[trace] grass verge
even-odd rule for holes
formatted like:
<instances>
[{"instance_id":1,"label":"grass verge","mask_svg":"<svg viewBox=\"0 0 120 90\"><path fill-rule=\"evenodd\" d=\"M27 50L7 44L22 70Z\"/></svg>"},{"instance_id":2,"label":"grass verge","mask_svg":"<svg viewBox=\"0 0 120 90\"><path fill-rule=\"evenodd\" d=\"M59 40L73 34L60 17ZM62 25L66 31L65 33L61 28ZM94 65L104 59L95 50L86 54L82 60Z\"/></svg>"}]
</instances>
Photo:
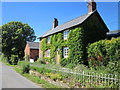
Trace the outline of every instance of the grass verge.
<instances>
[{"instance_id":1,"label":"grass verge","mask_svg":"<svg viewBox=\"0 0 120 90\"><path fill-rule=\"evenodd\" d=\"M30 75L26 73L27 74L22 74L22 73L21 69L16 66L14 68L16 72L17 72L28 79L35 83L40 84L41 87L46 88L61 88L59 87L47 82L47 81L44 80L39 78L40 77Z\"/></svg>"}]
</instances>

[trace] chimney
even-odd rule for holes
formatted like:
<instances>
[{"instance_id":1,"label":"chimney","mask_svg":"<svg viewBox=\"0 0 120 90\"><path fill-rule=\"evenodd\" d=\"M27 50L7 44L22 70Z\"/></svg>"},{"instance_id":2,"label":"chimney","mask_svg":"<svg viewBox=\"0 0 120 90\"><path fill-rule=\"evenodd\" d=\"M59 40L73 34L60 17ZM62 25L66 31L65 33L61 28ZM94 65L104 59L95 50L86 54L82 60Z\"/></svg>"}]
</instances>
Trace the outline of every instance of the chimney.
<instances>
[{"instance_id":1,"label":"chimney","mask_svg":"<svg viewBox=\"0 0 120 90\"><path fill-rule=\"evenodd\" d=\"M94 11L95 9L96 11L96 2L93 1L95 0L90 0L90 2L88 2L88 13L90 13Z\"/></svg>"},{"instance_id":2,"label":"chimney","mask_svg":"<svg viewBox=\"0 0 120 90\"><path fill-rule=\"evenodd\" d=\"M58 26L58 21L55 17L54 19L53 24L53 29Z\"/></svg>"}]
</instances>

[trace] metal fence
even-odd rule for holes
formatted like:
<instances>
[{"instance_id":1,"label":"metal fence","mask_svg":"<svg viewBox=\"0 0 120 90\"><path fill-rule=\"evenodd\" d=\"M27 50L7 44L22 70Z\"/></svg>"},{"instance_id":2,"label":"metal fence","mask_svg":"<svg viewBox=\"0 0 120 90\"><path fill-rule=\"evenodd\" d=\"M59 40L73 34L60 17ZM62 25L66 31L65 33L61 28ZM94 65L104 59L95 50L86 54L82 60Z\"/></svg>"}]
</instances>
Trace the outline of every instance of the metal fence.
<instances>
[{"instance_id":1,"label":"metal fence","mask_svg":"<svg viewBox=\"0 0 120 90\"><path fill-rule=\"evenodd\" d=\"M100 88L104 88L102 87L107 88L120 88L120 81L119 76L112 74L97 73L95 72L86 72L81 70L77 71L74 71L69 69L69 71L65 69L56 69L48 68L54 71L61 72L63 72L63 74L66 73L68 73L70 77L75 79L75 80L80 82L83 86L95 88L95 87Z\"/></svg>"},{"instance_id":2,"label":"metal fence","mask_svg":"<svg viewBox=\"0 0 120 90\"><path fill-rule=\"evenodd\" d=\"M65 68L57 68L49 67L45 67L43 68L49 69L53 71L59 72L63 75L66 75L70 77L75 81L80 83L83 87L90 88L120 88L120 80L118 75L110 74L99 73L93 72L88 72L80 70L76 70L76 71L71 69Z\"/></svg>"}]
</instances>

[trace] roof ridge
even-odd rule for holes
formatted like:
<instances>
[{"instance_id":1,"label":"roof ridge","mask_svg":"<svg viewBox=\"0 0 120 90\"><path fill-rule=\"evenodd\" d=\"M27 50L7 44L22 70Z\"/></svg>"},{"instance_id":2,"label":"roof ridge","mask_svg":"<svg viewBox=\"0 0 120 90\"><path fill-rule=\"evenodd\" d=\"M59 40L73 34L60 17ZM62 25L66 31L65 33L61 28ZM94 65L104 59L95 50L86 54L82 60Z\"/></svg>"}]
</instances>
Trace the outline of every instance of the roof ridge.
<instances>
[{"instance_id":1,"label":"roof ridge","mask_svg":"<svg viewBox=\"0 0 120 90\"><path fill-rule=\"evenodd\" d=\"M83 15L73 19L62 24L61 25L65 24L66 23L70 22L81 17L86 16L84 15L89 15L90 16L91 15L96 11L98 10L94 10L93 12L84 14ZM60 25L59 24L59 26L60 26Z\"/></svg>"},{"instance_id":2,"label":"roof ridge","mask_svg":"<svg viewBox=\"0 0 120 90\"><path fill-rule=\"evenodd\" d=\"M82 17L88 14L89 13L87 13L83 15L73 19L62 24L60 24L63 25L64 24L72 21L79 18L80 17ZM60 26L60 25L59 25L59 26Z\"/></svg>"}]
</instances>

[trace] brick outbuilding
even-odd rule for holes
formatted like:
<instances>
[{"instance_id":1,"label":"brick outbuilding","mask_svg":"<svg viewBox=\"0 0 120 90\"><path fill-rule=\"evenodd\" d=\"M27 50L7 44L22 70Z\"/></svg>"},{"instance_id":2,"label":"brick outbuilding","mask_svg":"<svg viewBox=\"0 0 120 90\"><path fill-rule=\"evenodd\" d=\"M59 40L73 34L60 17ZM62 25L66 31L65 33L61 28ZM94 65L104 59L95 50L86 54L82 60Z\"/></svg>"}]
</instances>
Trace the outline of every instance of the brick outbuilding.
<instances>
[{"instance_id":1,"label":"brick outbuilding","mask_svg":"<svg viewBox=\"0 0 120 90\"><path fill-rule=\"evenodd\" d=\"M39 56L39 42L28 42L28 40L24 51L25 56L28 55L29 55L30 60L31 59L34 59L35 62Z\"/></svg>"}]
</instances>

